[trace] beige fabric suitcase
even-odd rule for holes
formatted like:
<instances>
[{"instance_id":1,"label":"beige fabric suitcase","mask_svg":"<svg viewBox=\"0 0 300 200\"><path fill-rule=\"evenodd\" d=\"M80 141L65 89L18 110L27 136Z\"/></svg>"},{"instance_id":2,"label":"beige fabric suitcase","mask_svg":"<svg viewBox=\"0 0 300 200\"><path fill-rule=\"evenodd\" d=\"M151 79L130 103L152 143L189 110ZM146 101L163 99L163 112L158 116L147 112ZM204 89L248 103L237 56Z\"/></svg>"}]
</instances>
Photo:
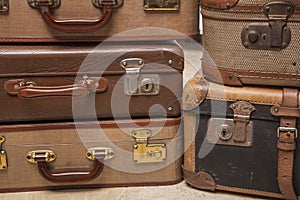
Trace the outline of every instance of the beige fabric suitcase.
<instances>
[{"instance_id":1,"label":"beige fabric suitcase","mask_svg":"<svg viewBox=\"0 0 300 200\"><path fill-rule=\"evenodd\" d=\"M166 0L162 1L148 0L62 0L24 0L20 1L12 0L0 0L0 22L1 20L0 42L38 42L95 41L101 41L109 37L125 31L131 30L144 27L159 27L173 30L185 35L193 36L197 36L199 31L198 24L198 0ZM164 32L155 37L157 30L152 31L141 31L145 34L130 34L118 39L127 40L152 39L167 39L179 37L177 34L173 35Z\"/></svg>"},{"instance_id":2,"label":"beige fabric suitcase","mask_svg":"<svg viewBox=\"0 0 300 200\"><path fill-rule=\"evenodd\" d=\"M76 123L76 128L74 123L61 123L20 125L0 126L1 153L0 192L23 191L53 189L84 188L122 186L155 185L173 184L182 180L181 167L182 145L183 141L180 122L180 118L169 119L137 120L130 121L126 120Z\"/></svg>"}]
</instances>

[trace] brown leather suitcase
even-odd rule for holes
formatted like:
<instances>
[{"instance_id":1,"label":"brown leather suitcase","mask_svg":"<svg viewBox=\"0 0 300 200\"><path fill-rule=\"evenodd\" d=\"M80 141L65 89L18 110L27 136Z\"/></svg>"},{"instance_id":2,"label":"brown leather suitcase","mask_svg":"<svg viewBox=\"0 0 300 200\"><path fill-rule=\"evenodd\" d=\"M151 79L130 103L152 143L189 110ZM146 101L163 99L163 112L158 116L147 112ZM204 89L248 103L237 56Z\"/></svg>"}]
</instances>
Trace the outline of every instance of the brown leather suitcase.
<instances>
[{"instance_id":1,"label":"brown leather suitcase","mask_svg":"<svg viewBox=\"0 0 300 200\"><path fill-rule=\"evenodd\" d=\"M296 200L300 195L300 175L299 171L300 163L298 129L300 128L299 121L299 90L295 88L282 88L244 87L226 86L206 81L200 76L196 76L186 85L183 96L185 149L184 160L184 174L186 182L195 188L214 191L225 191L277 198L291 199Z\"/></svg>"},{"instance_id":2,"label":"brown leather suitcase","mask_svg":"<svg viewBox=\"0 0 300 200\"><path fill-rule=\"evenodd\" d=\"M203 71L206 78L215 82L238 86L245 85L256 85L287 86L300 87L299 70L300 62L299 57L300 45L299 47L300 5L298 0L286 0L282 1L268 0L229 0L225 1L211 0L201 0L204 31L203 37L204 47L207 53L203 61Z\"/></svg>"},{"instance_id":3,"label":"brown leather suitcase","mask_svg":"<svg viewBox=\"0 0 300 200\"><path fill-rule=\"evenodd\" d=\"M197 36L199 32L198 19L199 9L198 4L198 0L165 0L161 1L151 0L78 0L24 0L20 1L10 0L0 0L0 19L1 23L0 42L53 42L70 41L101 41L107 38L125 31L133 30L139 28L154 27L170 29L192 37ZM120 38L122 40L156 40L182 38L182 35L172 34L162 31L162 34L157 34L157 30L149 31L142 34L133 32Z\"/></svg>"},{"instance_id":4,"label":"brown leather suitcase","mask_svg":"<svg viewBox=\"0 0 300 200\"><path fill-rule=\"evenodd\" d=\"M75 123L61 123L21 125L2 125L0 140L1 145L0 166L0 192L24 191L52 189L84 188L126 186L158 185L175 184L182 180L181 166L182 162L181 156L183 151L181 124L181 118L172 118L166 119L160 118L151 120L124 120Z\"/></svg>"},{"instance_id":5,"label":"brown leather suitcase","mask_svg":"<svg viewBox=\"0 0 300 200\"><path fill-rule=\"evenodd\" d=\"M182 50L175 42L145 43L127 43L101 44L100 46L71 44L67 45L49 45L45 46L39 45L32 46L28 45L6 46L1 46L0 81L1 88L0 93L0 100L1 108L0 122L42 121L65 120L73 119L73 115L79 119L101 118L101 119L130 117L134 118L145 117L156 117L160 116L177 117L181 115L180 101L182 92L182 74L184 63Z\"/></svg>"}]
</instances>

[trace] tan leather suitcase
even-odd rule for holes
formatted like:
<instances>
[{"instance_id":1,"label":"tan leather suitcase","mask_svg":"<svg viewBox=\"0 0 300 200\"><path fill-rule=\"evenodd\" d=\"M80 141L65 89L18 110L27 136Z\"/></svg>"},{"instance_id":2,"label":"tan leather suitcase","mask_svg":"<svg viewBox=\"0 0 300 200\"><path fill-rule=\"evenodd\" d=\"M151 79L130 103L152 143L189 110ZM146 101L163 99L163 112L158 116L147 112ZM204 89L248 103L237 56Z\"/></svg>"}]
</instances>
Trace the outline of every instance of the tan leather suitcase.
<instances>
[{"instance_id":1,"label":"tan leather suitcase","mask_svg":"<svg viewBox=\"0 0 300 200\"><path fill-rule=\"evenodd\" d=\"M211 0L201 0L204 31L203 36L204 48L207 53L203 60L203 71L206 78L215 82L238 86L245 85L254 85L285 86L300 87L299 71L300 67L299 53L300 49L299 42L300 35L298 30L300 25L300 3L296 0L286 0L282 1L274 0L229 0L225 1Z\"/></svg>"},{"instance_id":2,"label":"tan leather suitcase","mask_svg":"<svg viewBox=\"0 0 300 200\"><path fill-rule=\"evenodd\" d=\"M99 42L107 38L125 31L133 30L138 28L155 27L170 29L179 33L193 37L198 35L199 31L198 22L199 7L198 6L198 0L165 0L161 1L151 0L57 0L24 0L20 1L12 0L0 0L0 22L1 20L0 42L50 42L95 41ZM157 36L157 30L152 31L142 32L145 34L135 33L118 38L121 40L156 40L182 38L180 34L176 36L163 31Z\"/></svg>"},{"instance_id":3,"label":"tan leather suitcase","mask_svg":"<svg viewBox=\"0 0 300 200\"><path fill-rule=\"evenodd\" d=\"M91 122L38 124L22 125L1 125L0 141L1 145L0 166L0 192L24 191L52 189L85 188L127 186L158 185L174 184L182 180L181 167L182 161L181 156L183 152L182 145L183 140L182 135L180 118L171 118L167 119L159 118L151 120L126 120Z\"/></svg>"},{"instance_id":4,"label":"tan leather suitcase","mask_svg":"<svg viewBox=\"0 0 300 200\"><path fill-rule=\"evenodd\" d=\"M100 46L75 44L63 45L5 45L1 46L0 81L1 88L0 93L0 101L1 107L0 122L43 121L70 120L74 117L82 119L91 119L98 118L105 119L130 117L134 118L145 117L159 117L163 116L176 117L181 116L181 109L180 102L182 90L182 74L184 63L183 53L181 49L175 42L144 43L121 43L115 44L101 44Z\"/></svg>"},{"instance_id":5,"label":"tan leather suitcase","mask_svg":"<svg viewBox=\"0 0 300 200\"><path fill-rule=\"evenodd\" d=\"M298 88L275 88L246 86L242 87L226 86L206 81L199 75L192 78L185 88L183 96L184 122L184 138L185 144L184 165L184 176L187 183L198 189L214 191L226 191L281 199L298 200L300 195L300 175L299 171L300 163L298 131L300 127L299 115L300 95Z\"/></svg>"}]
</instances>

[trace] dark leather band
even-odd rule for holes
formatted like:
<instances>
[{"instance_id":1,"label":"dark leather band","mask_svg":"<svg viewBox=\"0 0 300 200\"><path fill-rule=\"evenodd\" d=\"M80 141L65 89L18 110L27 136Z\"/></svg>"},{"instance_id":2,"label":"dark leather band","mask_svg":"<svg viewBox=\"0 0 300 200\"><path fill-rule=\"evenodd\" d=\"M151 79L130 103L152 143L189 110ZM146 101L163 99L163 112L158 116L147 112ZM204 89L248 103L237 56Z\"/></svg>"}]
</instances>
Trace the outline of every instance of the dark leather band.
<instances>
[{"instance_id":1,"label":"dark leather band","mask_svg":"<svg viewBox=\"0 0 300 200\"><path fill-rule=\"evenodd\" d=\"M296 120L298 118L285 115L281 117L280 123L280 127L278 129L278 173L277 178L280 190L285 199L290 200L298 200L294 190L293 183L293 171L294 155L294 151L296 148L296 143L295 141L297 137ZM283 107L296 108L298 107L298 89L291 89L283 88L283 100L282 105Z\"/></svg>"}]
</instances>

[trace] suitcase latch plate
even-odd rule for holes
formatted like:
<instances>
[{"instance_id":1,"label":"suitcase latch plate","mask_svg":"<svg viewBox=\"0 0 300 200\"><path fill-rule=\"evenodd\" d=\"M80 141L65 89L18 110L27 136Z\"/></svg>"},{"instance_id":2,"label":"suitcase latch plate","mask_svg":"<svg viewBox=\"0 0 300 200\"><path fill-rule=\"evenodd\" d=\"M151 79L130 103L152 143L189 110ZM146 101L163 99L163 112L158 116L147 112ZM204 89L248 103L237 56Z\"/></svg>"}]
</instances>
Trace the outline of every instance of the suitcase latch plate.
<instances>
[{"instance_id":1,"label":"suitcase latch plate","mask_svg":"<svg viewBox=\"0 0 300 200\"><path fill-rule=\"evenodd\" d=\"M9 8L9 0L0 0L0 12L8 12Z\"/></svg>"},{"instance_id":2,"label":"suitcase latch plate","mask_svg":"<svg viewBox=\"0 0 300 200\"><path fill-rule=\"evenodd\" d=\"M255 107L251 104L242 100L230 105L230 108L234 111L234 115L233 119L217 118L210 118L208 122L208 126L207 139L209 143L215 144L235 146L251 147L253 143L253 123L250 119L251 113L255 111Z\"/></svg>"},{"instance_id":3,"label":"suitcase latch plate","mask_svg":"<svg viewBox=\"0 0 300 200\"><path fill-rule=\"evenodd\" d=\"M158 74L142 74L141 71L144 66L144 62L143 59L137 58L128 58L130 59L125 59L121 61L120 65L126 72L125 78L124 89L125 94L132 96L147 95L158 95L160 90L159 79L159 78Z\"/></svg>"},{"instance_id":4,"label":"suitcase latch plate","mask_svg":"<svg viewBox=\"0 0 300 200\"><path fill-rule=\"evenodd\" d=\"M144 0L144 10L149 11L176 11L180 9L180 0Z\"/></svg>"},{"instance_id":5,"label":"suitcase latch plate","mask_svg":"<svg viewBox=\"0 0 300 200\"><path fill-rule=\"evenodd\" d=\"M293 4L286 2L270 2L264 6L264 14L268 17L269 21L268 23L254 23L250 24L243 28L241 36L242 42L245 47L251 49L264 49L277 48L284 49L288 47L290 43L291 39L291 30L287 25L287 21L290 16L294 13L294 8Z\"/></svg>"},{"instance_id":6,"label":"suitcase latch plate","mask_svg":"<svg viewBox=\"0 0 300 200\"><path fill-rule=\"evenodd\" d=\"M5 150L3 150L2 145L5 141L5 137L4 136L0 136L0 170L7 170L8 167L7 162L7 154Z\"/></svg>"},{"instance_id":7,"label":"suitcase latch plate","mask_svg":"<svg viewBox=\"0 0 300 200\"><path fill-rule=\"evenodd\" d=\"M156 163L163 162L166 160L167 156L167 152L166 145L164 144L148 144L148 140L152 134L151 130L145 129L141 129L137 130L132 131L132 137L134 137L136 141L136 143L133 147L133 158L135 163Z\"/></svg>"}]
</instances>

